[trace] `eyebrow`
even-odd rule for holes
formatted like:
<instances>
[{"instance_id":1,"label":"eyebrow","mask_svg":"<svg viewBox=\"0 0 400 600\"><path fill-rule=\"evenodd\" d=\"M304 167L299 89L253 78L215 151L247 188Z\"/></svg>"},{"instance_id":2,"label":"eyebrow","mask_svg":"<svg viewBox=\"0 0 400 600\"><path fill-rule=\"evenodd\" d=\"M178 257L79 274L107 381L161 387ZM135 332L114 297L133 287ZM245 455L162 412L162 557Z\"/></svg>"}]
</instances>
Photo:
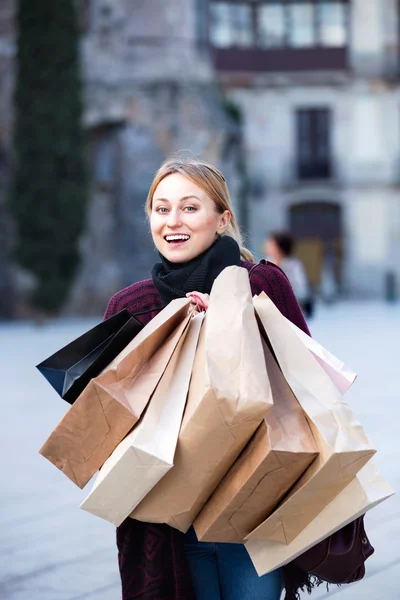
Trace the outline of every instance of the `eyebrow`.
<instances>
[{"instance_id":1,"label":"eyebrow","mask_svg":"<svg viewBox=\"0 0 400 600\"><path fill-rule=\"evenodd\" d=\"M189 194L189 195L184 196L178 201L181 202L182 202L189 199L195 199L199 201L199 202L203 202L202 201L200 198L193 194ZM156 198L152 200L155 202L165 202L170 203L170 201L166 198Z\"/></svg>"}]
</instances>

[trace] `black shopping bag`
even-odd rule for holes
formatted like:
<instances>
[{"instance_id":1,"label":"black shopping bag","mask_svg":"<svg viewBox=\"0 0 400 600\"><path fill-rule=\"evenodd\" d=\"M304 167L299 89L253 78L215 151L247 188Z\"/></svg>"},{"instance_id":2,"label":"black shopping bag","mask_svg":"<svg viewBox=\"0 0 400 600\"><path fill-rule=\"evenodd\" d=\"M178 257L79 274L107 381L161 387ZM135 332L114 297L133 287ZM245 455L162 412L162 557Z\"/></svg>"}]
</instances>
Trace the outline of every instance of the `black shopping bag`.
<instances>
[{"instance_id":1,"label":"black shopping bag","mask_svg":"<svg viewBox=\"0 0 400 600\"><path fill-rule=\"evenodd\" d=\"M36 367L49 382L62 398L72 405L92 378L96 377L128 344L139 332L144 327L135 317L131 316L128 310L124 309L96 326L36 366Z\"/></svg>"}]
</instances>

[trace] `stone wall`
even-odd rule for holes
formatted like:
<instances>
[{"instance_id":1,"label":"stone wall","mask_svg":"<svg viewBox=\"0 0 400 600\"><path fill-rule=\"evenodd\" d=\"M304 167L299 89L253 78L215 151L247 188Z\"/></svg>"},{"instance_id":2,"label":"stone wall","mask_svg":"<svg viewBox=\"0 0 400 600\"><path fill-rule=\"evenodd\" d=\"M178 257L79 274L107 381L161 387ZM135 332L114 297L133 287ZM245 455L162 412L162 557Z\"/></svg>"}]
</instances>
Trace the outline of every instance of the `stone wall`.
<instances>
[{"instance_id":1,"label":"stone wall","mask_svg":"<svg viewBox=\"0 0 400 600\"><path fill-rule=\"evenodd\" d=\"M221 167L226 173L234 198L239 197L242 175L238 167L240 148L240 136L237 125L226 113L216 86L211 83L180 83L174 80L148 84L142 83L116 94L98 86L88 87L87 120L90 125L92 144L92 201L86 233L82 242L83 260L80 273L76 281L67 310L78 314L102 312L112 293L134 281L150 276L151 266L157 259L150 236L144 209L147 193L155 173L163 160L178 153L202 158Z\"/></svg>"}]
</instances>

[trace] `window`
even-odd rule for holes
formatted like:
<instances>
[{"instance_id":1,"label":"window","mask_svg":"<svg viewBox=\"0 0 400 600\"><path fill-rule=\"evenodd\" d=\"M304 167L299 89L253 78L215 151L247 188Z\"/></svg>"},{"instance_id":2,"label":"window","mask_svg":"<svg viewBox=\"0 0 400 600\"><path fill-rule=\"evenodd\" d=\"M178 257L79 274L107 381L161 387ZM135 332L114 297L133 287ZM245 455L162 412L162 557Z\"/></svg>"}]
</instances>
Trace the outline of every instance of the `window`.
<instances>
[{"instance_id":1,"label":"window","mask_svg":"<svg viewBox=\"0 0 400 600\"><path fill-rule=\"evenodd\" d=\"M210 39L213 46L217 48L242 47L277 48L283 48L346 47L348 38L348 30L347 15L349 0L263 0L231 1L210 0Z\"/></svg>"},{"instance_id":2,"label":"window","mask_svg":"<svg viewBox=\"0 0 400 600\"><path fill-rule=\"evenodd\" d=\"M216 2L211 5L211 13L210 36L212 44L216 47L224 48L236 46L243 47L248 47L254 45L254 34L252 18L252 10L251 6L245 3L238 3Z\"/></svg>"},{"instance_id":3,"label":"window","mask_svg":"<svg viewBox=\"0 0 400 600\"><path fill-rule=\"evenodd\" d=\"M311 47L316 45L316 33L314 11L315 5L311 2L294 2L288 4L289 18L289 25L288 29L289 37L289 45L295 47Z\"/></svg>"},{"instance_id":4,"label":"window","mask_svg":"<svg viewBox=\"0 0 400 600\"><path fill-rule=\"evenodd\" d=\"M314 108L310 109L299 109L296 114L297 140L297 174L299 179L323 179L330 178L332 174L330 141L331 111L327 108Z\"/></svg>"},{"instance_id":5,"label":"window","mask_svg":"<svg viewBox=\"0 0 400 600\"><path fill-rule=\"evenodd\" d=\"M319 5L319 32L320 36L319 40L322 46L333 47L338 47L346 45L347 31L347 16L344 3L339 1L321 1Z\"/></svg>"},{"instance_id":6,"label":"window","mask_svg":"<svg viewBox=\"0 0 400 600\"><path fill-rule=\"evenodd\" d=\"M211 6L210 38L212 43L215 47L225 48L234 45L234 42L230 19L230 5L225 3L216 3Z\"/></svg>"},{"instance_id":7,"label":"window","mask_svg":"<svg viewBox=\"0 0 400 600\"><path fill-rule=\"evenodd\" d=\"M251 7L244 4L239 4L233 7L232 16L232 25L237 45L245 47L253 45L253 31L252 24Z\"/></svg>"},{"instance_id":8,"label":"window","mask_svg":"<svg viewBox=\"0 0 400 600\"><path fill-rule=\"evenodd\" d=\"M261 47L283 47L286 42L285 12L283 4L263 4L258 7L258 16L257 20L258 24L258 42Z\"/></svg>"}]
</instances>

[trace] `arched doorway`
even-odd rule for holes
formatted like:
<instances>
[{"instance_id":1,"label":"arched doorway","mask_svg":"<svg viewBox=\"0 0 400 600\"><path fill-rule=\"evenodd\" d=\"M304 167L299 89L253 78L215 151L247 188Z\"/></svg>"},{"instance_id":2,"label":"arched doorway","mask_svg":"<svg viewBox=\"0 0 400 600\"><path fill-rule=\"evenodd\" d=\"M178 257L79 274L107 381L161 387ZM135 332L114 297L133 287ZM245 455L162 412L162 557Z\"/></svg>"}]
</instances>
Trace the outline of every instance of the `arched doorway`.
<instances>
[{"instance_id":1,"label":"arched doorway","mask_svg":"<svg viewBox=\"0 0 400 600\"><path fill-rule=\"evenodd\" d=\"M342 280L343 240L342 210L339 204L331 202L317 202L313 201L292 205L289 210L289 218L290 230L296 240L296 254L302 261L305 267L311 283L314 289L319 289L325 284L333 290L334 286L339 291Z\"/></svg>"}]
</instances>

